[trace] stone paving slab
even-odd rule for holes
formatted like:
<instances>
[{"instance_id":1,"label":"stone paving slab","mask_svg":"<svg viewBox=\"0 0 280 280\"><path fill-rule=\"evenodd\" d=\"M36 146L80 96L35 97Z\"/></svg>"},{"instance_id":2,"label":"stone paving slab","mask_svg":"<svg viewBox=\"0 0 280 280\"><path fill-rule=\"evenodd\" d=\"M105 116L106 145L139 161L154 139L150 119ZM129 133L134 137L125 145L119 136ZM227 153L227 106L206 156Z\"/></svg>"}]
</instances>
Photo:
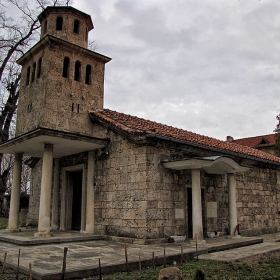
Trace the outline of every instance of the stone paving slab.
<instances>
[{"instance_id":1,"label":"stone paving slab","mask_svg":"<svg viewBox=\"0 0 280 280\"><path fill-rule=\"evenodd\" d=\"M93 273L97 274L99 260L100 258L103 272L122 271L126 271L124 243L114 243L107 241L95 241L75 243L69 243L23 247L12 244L0 242L0 255L4 256L4 252L8 252L7 259L7 264L13 268L17 267L17 259L20 248L20 270L26 273L30 263L32 263L33 275L35 279L61 279L61 271L64 247L68 247L67 260L67 277L85 277ZM139 263L139 252L142 262L142 266L148 265L152 266L152 256L154 252L155 264L163 264L164 249L167 263L174 259L179 260L181 255L181 248L183 248L183 258L194 257L195 251L194 247L187 244L173 244L169 244L154 246L128 244L127 247L129 266L129 270L137 268ZM206 253L208 250L204 248L198 248L198 254Z\"/></svg>"},{"instance_id":2,"label":"stone paving slab","mask_svg":"<svg viewBox=\"0 0 280 280\"><path fill-rule=\"evenodd\" d=\"M95 240L78 242L63 242L63 238L66 237L64 241L71 237L71 233L62 233L54 238L60 238L61 243L39 244L35 244L26 246L4 242L0 242L0 261L2 261L5 252L7 252L7 266L17 268L18 254L20 248L20 271L28 275L29 263L32 263L33 279L61 279L61 275L64 247L68 247L67 260L67 265L65 279L75 278L73 277L81 278L98 274L99 270L98 264L100 258L102 269L102 273L110 273L118 271L126 271L125 252L124 243L107 241L108 240ZM184 260L192 259L197 255L202 255L219 250L226 250L250 244L261 243L255 246L262 245L263 238L242 237L238 239L228 239L225 237L218 237L220 238L206 239L206 244L198 246L197 253L195 245L190 244L190 240L183 243L172 243L143 245L133 244L127 244L128 260L128 270L138 269L139 265L139 252L141 260L142 267L153 266L153 253L154 255L154 264L159 265L165 262L170 264L174 261L181 262L181 253ZM9 234L9 236L15 236L15 240L20 237L24 241L24 234L26 239L32 238L29 232L22 234ZM224 254L229 251L224 251L216 254L224 255L224 260L231 258L232 254ZM244 253L247 247L243 247L240 251ZM275 236L274 239L280 239L280 236ZM72 236L78 236L74 232ZM252 250L250 254L255 250Z\"/></svg>"},{"instance_id":3,"label":"stone paving slab","mask_svg":"<svg viewBox=\"0 0 280 280\"><path fill-rule=\"evenodd\" d=\"M201 260L225 261L229 262L244 259L253 256L275 251L280 251L280 243L274 242L265 242L261 244L252 245L245 247L233 249L217 252L200 255L199 258Z\"/></svg>"}]
</instances>

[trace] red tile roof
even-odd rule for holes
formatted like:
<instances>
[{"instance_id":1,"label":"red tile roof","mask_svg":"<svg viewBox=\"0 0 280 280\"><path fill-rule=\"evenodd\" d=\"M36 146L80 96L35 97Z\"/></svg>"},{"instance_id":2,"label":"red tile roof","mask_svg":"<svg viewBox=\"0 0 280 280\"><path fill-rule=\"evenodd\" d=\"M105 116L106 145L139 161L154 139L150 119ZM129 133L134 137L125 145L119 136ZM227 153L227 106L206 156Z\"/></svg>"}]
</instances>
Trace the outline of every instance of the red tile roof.
<instances>
[{"instance_id":1,"label":"red tile roof","mask_svg":"<svg viewBox=\"0 0 280 280\"><path fill-rule=\"evenodd\" d=\"M194 144L204 148L214 149L220 152L227 152L245 156L253 157L257 159L276 163L280 164L280 158L263 151L255 149L242 145L231 143L206 136L201 135L188 131L141 118L114 111L107 109L92 111L90 113L91 118L95 120L109 128L117 130L132 136L137 135L146 136L150 135L159 136L170 138L166 140L179 140L190 144Z\"/></svg>"},{"instance_id":2,"label":"red tile roof","mask_svg":"<svg viewBox=\"0 0 280 280\"><path fill-rule=\"evenodd\" d=\"M252 137L245 138L239 139L234 139L233 142L234 143L250 147L255 148L265 147L274 146L275 144L275 134L267 134L269 135L264 135Z\"/></svg>"}]
</instances>

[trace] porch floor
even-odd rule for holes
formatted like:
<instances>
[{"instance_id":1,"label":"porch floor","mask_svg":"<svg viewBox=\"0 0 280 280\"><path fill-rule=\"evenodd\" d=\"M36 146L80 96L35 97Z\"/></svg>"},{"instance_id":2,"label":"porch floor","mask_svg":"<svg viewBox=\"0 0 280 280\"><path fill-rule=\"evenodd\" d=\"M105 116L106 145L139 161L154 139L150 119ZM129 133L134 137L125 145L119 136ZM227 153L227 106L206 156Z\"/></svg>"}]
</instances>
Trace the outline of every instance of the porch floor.
<instances>
[{"instance_id":1,"label":"porch floor","mask_svg":"<svg viewBox=\"0 0 280 280\"><path fill-rule=\"evenodd\" d=\"M242 237L235 239L229 239L224 236L216 238L207 238L205 245L198 245L197 252L195 245L190 244L190 240L180 243L151 244L149 245L127 244L128 267L126 266L125 257L125 248L124 243L108 241L102 236L87 235L72 231L66 232L55 232L54 236L49 238L35 238L34 235L35 230L26 230L16 233L11 233L4 230L0 230L0 258L1 262L6 251L7 255L6 267L17 268L19 251L20 251L19 271L28 274L29 263L32 263L32 269L33 279L61 279L61 276L64 247L68 248L65 279L77 279L86 277L92 275L98 275L99 271L99 260L100 258L102 274L120 271L138 269L139 265L139 254L142 261L142 267L153 266L153 253L154 255L154 264L159 265L164 263L171 264L175 261L180 264L182 254L184 260L192 259L198 254L200 259L213 259L225 261L231 261L262 253L278 250L280 250L280 242L275 242L280 240L280 233L263 235L258 237ZM166 258L164 260L164 250Z\"/></svg>"},{"instance_id":2,"label":"porch floor","mask_svg":"<svg viewBox=\"0 0 280 280\"><path fill-rule=\"evenodd\" d=\"M34 229L28 229L22 228L20 232L8 232L5 230L0 230L0 242L6 242L18 245L25 246L34 245L38 245L54 243L77 242L83 241L100 240L104 239L104 236L99 235L87 234L83 234L78 231L66 231L52 230L53 236L51 237L34 237L34 233L38 231Z\"/></svg>"}]
</instances>

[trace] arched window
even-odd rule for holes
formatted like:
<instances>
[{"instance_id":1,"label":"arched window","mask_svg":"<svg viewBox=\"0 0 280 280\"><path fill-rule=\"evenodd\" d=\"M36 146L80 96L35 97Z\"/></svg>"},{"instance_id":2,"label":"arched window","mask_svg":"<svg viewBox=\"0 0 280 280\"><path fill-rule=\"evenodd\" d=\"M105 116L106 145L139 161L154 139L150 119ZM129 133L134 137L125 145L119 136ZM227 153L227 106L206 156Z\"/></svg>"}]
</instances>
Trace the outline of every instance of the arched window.
<instances>
[{"instance_id":1,"label":"arched window","mask_svg":"<svg viewBox=\"0 0 280 280\"><path fill-rule=\"evenodd\" d=\"M78 61L76 61L75 66L74 80L79 81L80 81L81 67L81 63Z\"/></svg>"},{"instance_id":2,"label":"arched window","mask_svg":"<svg viewBox=\"0 0 280 280\"><path fill-rule=\"evenodd\" d=\"M63 24L63 18L61 17L57 17L56 24L56 30L62 30Z\"/></svg>"},{"instance_id":3,"label":"arched window","mask_svg":"<svg viewBox=\"0 0 280 280\"><path fill-rule=\"evenodd\" d=\"M75 34L79 34L80 23L79 20L76 19L74 22L74 27L73 31Z\"/></svg>"},{"instance_id":4,"label":"arched window","mask_svg":"<svg viewBox=\"0 0 280 280\"><path fill-rule=\"evenodd\" d=\"M36 62L34 62L33 65L32 71L31 82L34 82L35 78L36 68Z\"/></svg>"},{"instance_id":5,"label":"arched window","mask_svg":"<svg viewBox=\"0 0 280 280\"><path fill-rule=\"evenodd\" d=\"M30 66L28 66L27 71L26 82L26 86L30 85L29 84L30 76Z\"/></svg>"},{"instance_id":6,"label":"arched window","mask_svg":"<svg viewBox=\"0 0 280 280\"><path fill-rule=\"evenodd\" d=\"M85 83L90 85L91 83L91 74L92 70L91 72L92 67L89 65L87 65L86 68L86 72Z\"/></svg>"},{"instance_id":7,"label":"arched window","mask_svg":"<svg viewBox=\"0 0 280 280\"><path fill-rule=\"evenodd\" d=\"M45 20L43 28L43 34L47 32L47 20Z\"/></svg>"},{"instance_id":8,"label":"arched window","mask_svg":"<svg viewBox=\"0 0 280 280\"><path fill-rule=\"evenodd\" d=\"M70 59L67 57L64 58L63 67L63 71L62 76L66 78L70 77L69 76L69 73Z\"/></svg>"},{"instance_id":9,"label":"arched window","mask_svg":"<svg viewBox=\"0 0 280 280\"><path fill-rule=\"evenodd\" d=\"M42 58L39 58L38 62L37 73L37 79L41 77L41 72L42 62Z\"/></svg>"}]
</instances>

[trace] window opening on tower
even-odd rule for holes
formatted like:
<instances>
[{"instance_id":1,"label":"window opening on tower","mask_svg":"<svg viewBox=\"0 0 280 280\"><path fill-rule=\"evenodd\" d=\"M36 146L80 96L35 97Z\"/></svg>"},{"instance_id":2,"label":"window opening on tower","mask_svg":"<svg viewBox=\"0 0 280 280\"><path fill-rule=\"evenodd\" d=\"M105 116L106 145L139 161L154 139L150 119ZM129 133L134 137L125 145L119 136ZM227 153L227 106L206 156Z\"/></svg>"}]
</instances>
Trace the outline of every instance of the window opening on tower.
<instances>
[{"instance_id":1,"label":"window opening on tower","mask_svg":"<svg viewBox=\"0 0 280 280\"><path fill-rule=\"evenodd\" d=\"M57 16L56 25L56 30L62 30L63 26L63 19L60 15L58 18Z\"/></svg>"},{"instance_id":2,"label":"window opening on tower","mask_svg":"<svg viewBox=\"0 0 280 280\"><path fill-rule=\"evenodd\" d=\"M73 31L75 34L79 34L80 23L79 20L76 19L74 22L74 27Z\"/></svg>"},{"instance_id":3,"label":"window opening on tower","mask_svg":"<svg viewBox=\"0 0 280 280\"><path fill-rule=\"evenodd\" d=\"M81 64L81 62L77 61L76 60L75 67L74 80L76 81L80 81Z\"/></svg>"},{"instance_id":4,"label":"window opening on tower","mask_svg":"<svg viewBox=\"0 0 280 280\"><path fill-rule=\"evenodd\" d=\"M62 76L66 78L70 77L69 76L69 73L70 59L67 57L64 58L63 67L63 71Z\"/></svg>"}]
</instances>

